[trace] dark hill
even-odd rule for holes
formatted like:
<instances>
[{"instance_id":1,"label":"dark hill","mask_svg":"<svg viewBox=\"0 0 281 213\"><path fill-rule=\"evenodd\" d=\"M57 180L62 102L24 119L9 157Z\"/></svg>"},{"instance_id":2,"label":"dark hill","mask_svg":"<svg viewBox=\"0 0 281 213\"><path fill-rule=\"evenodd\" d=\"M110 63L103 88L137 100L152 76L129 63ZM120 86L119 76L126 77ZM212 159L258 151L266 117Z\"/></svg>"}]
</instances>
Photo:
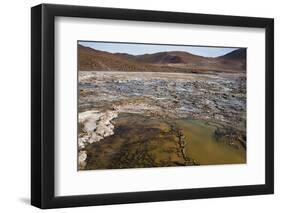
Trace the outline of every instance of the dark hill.
<instances>
[{"instance_id":1,"label":"dark hill","mask_svg":"<svg viewBox=\"0 0 281 213\"><path fill-rule=\"evenodd\" d=\"M241 48L236 50L235 50L229 53L219 57L220 59L235 60L245 60L246 58L246 48Z\"/></svg>"},{"instance_id":2,"label":"dark hill","mask_svg":"<svg viewBox=\"0 0 281 213\"><path fill-rule=\"evenodd\" d=\"M135 61L131 61L128 59L121 57L123 56L113 54L108 52L96 50L88 47L85 47L81 45L78 46L79 52L79 70L111 70L122 71L147 70L146 65L144 65L140 63L135 63Z\"/></svg>"},{"instance_id":3,"label":"dark hill","mask_svg":"<svg viewBox=\"0 0 281 213\"><path fill-rule=\"evenodd\" d=\"M198 62L202 60L205 60L206 58L199 56L194 55L186 52L178 51L173 51L169 52L162 52L151 54L147 54L136 56L135 59L140 62L156 64L173 64L180 63L185 64L191 62Z\"/></svg>"},{"instance_id":4,"label":"dark hill","mask_svg":"<svg viewBox=\"0 0 281 213\"><path fill-rule=\"evenodd\" d=\"M246 70L246 48L241 48L219 57L217 58L221 60L221 63L226 64L230 64L234 65L242 70Z\"/></svg>"}]
</instances>

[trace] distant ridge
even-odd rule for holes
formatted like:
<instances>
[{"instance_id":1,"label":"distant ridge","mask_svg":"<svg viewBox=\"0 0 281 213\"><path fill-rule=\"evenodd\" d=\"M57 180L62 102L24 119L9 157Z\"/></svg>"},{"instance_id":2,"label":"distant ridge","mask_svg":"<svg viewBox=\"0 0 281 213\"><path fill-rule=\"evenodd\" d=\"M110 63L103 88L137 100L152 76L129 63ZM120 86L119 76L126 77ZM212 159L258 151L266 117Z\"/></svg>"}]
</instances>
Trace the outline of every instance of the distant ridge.
<instances>
[{"instance_id":1,"label":"distant ridge","mask_svg":"<svg viewBox=\"0 0 281 213\"><path fill-rule=\"evenodd\" d=\"M234 60L246 60L246 48L241 48L236 50L235 50L231 52L219 57L219 58L223 59Z\"/></svg>"},{"instance_id":2,"label":"distant ridge","mask_svg":"<svg viewBox=\"0 0 281 213\"><path fill-rule=\"evenodd\" d=\"M213 58L200 56L182 51L178 51L160 52L151 54L135 55L124 53L111 53L94 49L89 47L78 45L79 63L79 70L84 71L90 70L97 71L141 71L164 72L245 72L246 64L246 48L241 48L219 57Z\"/></svg>"},{"instance_id":3,"label":"distant ridge","mask_svg":"<svg viewBox=\"0 0 281 213\"><path fill-rule=\"evenodd\" d=\"M204 57L191 54L187 52L179 51L171 51L169 52L162 52L151 54L147 54L136 56L135 55L135 60L140 62L156 64L166 64L173 63L171 64L183 63L187 63L193 61L193 62L197 61L198 62L205 59Z\"/></svg>"},{"instance_id":4,"label":"distant ridge","mask_svg":"<svg viewBox=\"0 0 281 213\"><path fill-rule=\"evenodd\" d=\"M111 70L122 71L129 70L127 71L142 70L146 70L146 66L140 63L135 63L135 61L132 61L125 57L117 54L113 54L108 52L96 50L88 47L85 47L81 45L79 45L79 69L82 70L106 70L110 71Z\"/></svg>"}]
</instances>

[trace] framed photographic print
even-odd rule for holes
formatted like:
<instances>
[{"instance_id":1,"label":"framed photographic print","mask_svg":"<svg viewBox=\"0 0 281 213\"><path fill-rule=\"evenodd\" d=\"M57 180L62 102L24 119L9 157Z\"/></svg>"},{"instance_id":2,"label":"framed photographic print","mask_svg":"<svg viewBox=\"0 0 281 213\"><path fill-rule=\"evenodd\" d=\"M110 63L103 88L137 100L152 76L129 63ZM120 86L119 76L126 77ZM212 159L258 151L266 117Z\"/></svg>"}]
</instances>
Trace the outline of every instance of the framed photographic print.
<instances>
[{"instance_id":1,"label":"framed photographic print","mask_svg":"<svg viewBox=\"0 0 281 213\"><path fill-rule=\"evenodd\" d=\"M31 75L32 111L31 204L41 208L51 208L143 202L267 194L274 192L274 154L273 150L274 132L274 20L269 18L261 18L137 10L43 4L31 8L31 26L32 52Z\"/></svg>"}]
</instances>

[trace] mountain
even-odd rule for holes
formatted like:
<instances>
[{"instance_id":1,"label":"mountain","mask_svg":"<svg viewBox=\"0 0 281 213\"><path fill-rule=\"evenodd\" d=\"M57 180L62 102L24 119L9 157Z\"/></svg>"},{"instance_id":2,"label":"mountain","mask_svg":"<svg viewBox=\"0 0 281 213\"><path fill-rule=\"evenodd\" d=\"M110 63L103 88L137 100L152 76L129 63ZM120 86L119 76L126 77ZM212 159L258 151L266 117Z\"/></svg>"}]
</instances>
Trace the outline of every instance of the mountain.
<instances>
[{"instance_id":1,"label":"mountain","mask_svg":"<svg viewBox=\"0 0 281 213\"><path fill-rule=\"evenodd\" d=\"M178 51L173 51L169 52L162 52L151 54L147 54L136 56L135 59L136 60L140 62L156 64L178 64L180 63L185 64L191 62L201 62L199 61L206 59L203 57L194 55L186 52Z\"/></svg>"},{"instance_id":2,"label":"mountain","mask_svg":"<svg viewBox=\"0 0 281 213\"><path fill-rule=\"evenodd\" d=\"M88 47L85 47L81 45L78 46L79 56L79 70L85 70L83 71L90 70L105 70L111 71L109 70L124 71L145 70L147 69L145 64L137 63L117 54L116 55L108 52L96 50Z\"/></svg>"},{"instance_id":3,"label":"mountain","mask_svg":"<svg viewBox=\"0 0 281 213\"><path fill-rule=\"evenodd\" d=\"M218 57L222 64L231 64L231 63L237 67L237 69L246 70L246 48L240 48L238 49L233 51L222 56Z\"/></svg>"},{"instance_id":4,"label":"mountain","mask_svg":"<svg viewBox=\"0 0 281 213\"><path fill-rule=\"evenodd\" d=\"M135 55L124 53L109 53L80 45L78 46L79 58L79 70L85 71L89 70L104 71L141 71L164 72L208 72L212 71L225 72L238 72L245 71L246 65L246 49L238 49L219 57L214 58L198 56L187 52L180 51L160 52L151 54Z\"/></svg>"},{"instance_id":5,"label":"mountain","mask_svg":"<svg viewBox=\"0 0 281 213\"><path fill-rule=\"evenodd\" d=\"M246 58L246 48L240 48L224 55L219 57L220 59L233 60L245 60Z\"/></svg>"}]
</instances>

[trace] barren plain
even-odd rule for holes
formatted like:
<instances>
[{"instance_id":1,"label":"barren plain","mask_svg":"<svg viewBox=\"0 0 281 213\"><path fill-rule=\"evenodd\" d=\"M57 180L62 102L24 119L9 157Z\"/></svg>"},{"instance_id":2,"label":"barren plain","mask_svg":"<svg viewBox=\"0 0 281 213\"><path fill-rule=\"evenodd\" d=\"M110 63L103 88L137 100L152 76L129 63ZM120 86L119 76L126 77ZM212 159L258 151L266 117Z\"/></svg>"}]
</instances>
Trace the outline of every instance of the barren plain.
<instances>
[{"instance_id":1,"label":"barren plain","mask_svg":"<svg viewBox=\"0 0 281 213\"><path fill-rule=\"evenodd\" d=\"M79 101L78 105L79 113L78 138L78 162L80 170L103 169L136 168L171 166L204 165L246 163L246 72L175 73L171 72L152 72L92 71L79 71Z\"/></svg>"}]
</instances>

